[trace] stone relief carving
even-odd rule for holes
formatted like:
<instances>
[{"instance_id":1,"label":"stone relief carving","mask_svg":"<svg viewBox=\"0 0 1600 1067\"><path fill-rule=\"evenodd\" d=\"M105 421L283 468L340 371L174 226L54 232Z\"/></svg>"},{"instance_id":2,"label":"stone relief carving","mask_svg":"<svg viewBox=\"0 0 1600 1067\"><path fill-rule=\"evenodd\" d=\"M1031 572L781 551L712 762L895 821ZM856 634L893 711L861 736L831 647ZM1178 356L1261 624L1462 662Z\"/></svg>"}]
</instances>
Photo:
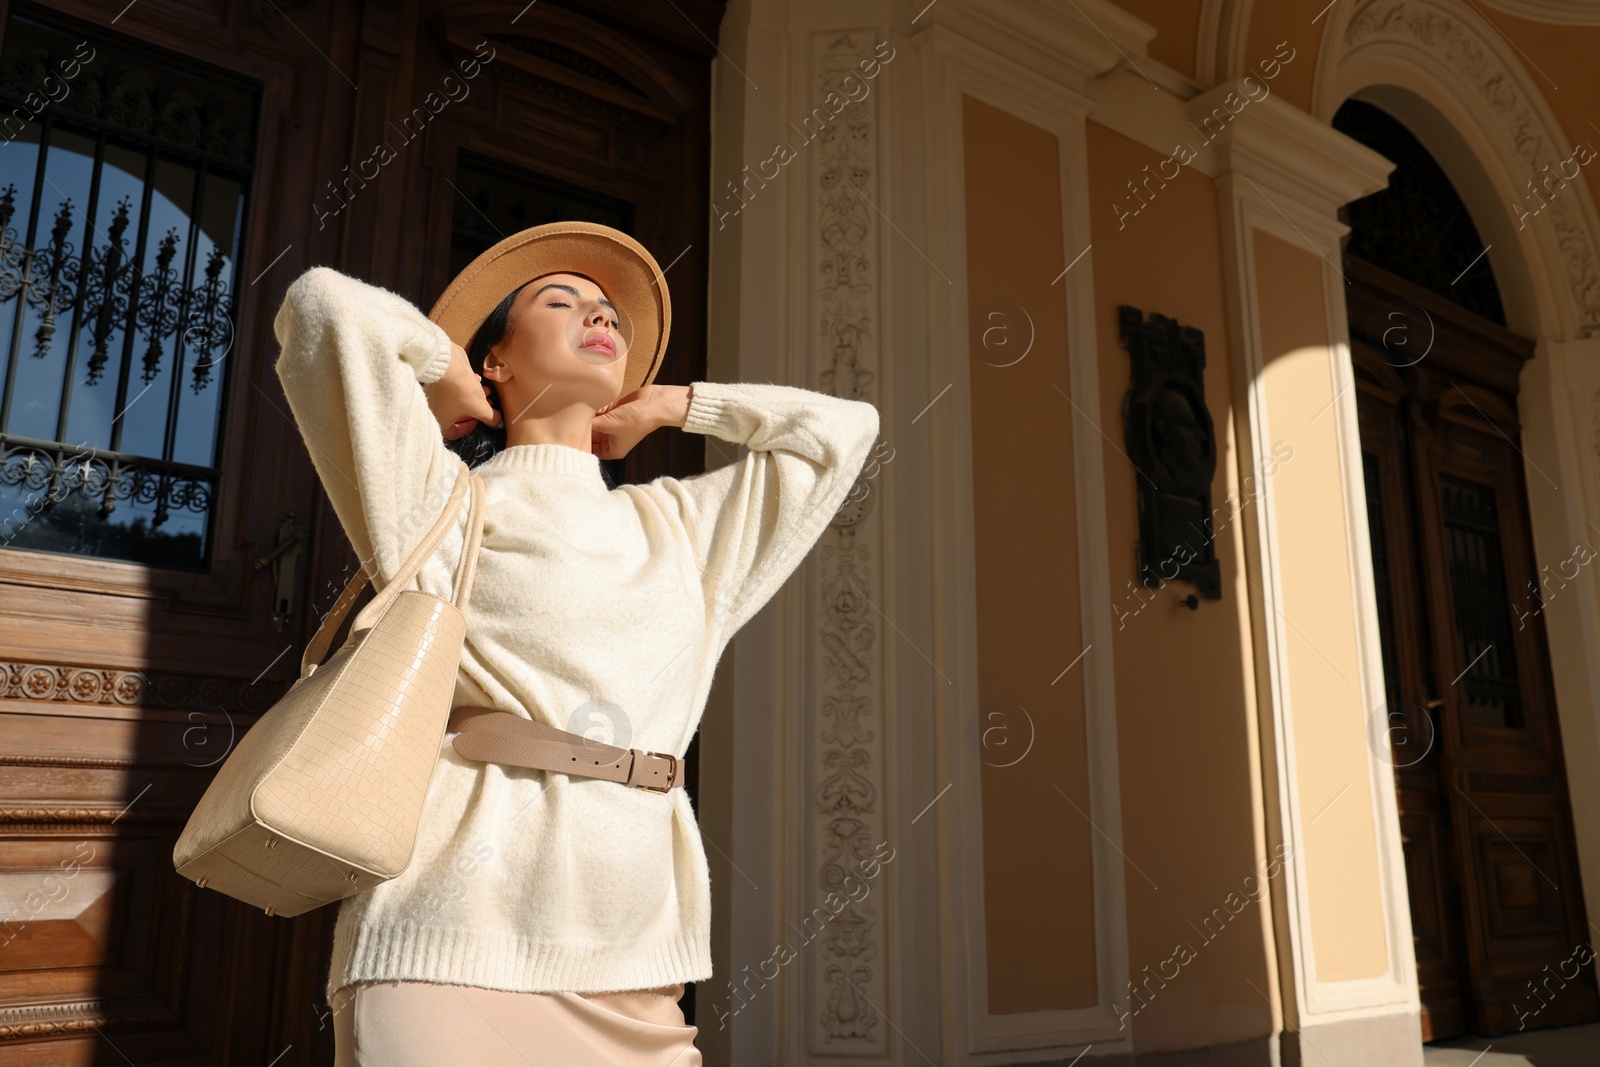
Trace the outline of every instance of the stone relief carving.
<instances>
[{"instance_id":1,"label":"stone relief carving","mask_svg":"<svg viewBox=\"0 0 1600 1067\"><path fill-rule=\"evenodd\" d=\"M817 891L843 899L841 887L851 869L868 858L883 836L879 781L882 771L880 734L871 726L877 711L878 627L868 597L873 586L873 539L862 523L872 511L875 494L869 492L842 507L820 542L820 700L814 805L818 854L812 885ZM876 95L871 92L846 104L816 136L815 160L818 339L824 357L820 388L838 396L869 400L876 376L878 226L870 200L878 196L875 171ZM819 997L820 1051L886 1052L883 1021L873 1003L883 1004L883 978L877 965L881 938L881 885L859 899L848 899L817 939L808 988ZM813 92L820 102L874 50L872 31L818 34L812 40Z\"/></svg>"},{"instance_id":2,"label":"stone relief carving","mask_svg":"<svg viewBox=\"0 0 1600 1067\"><path fill-rule=\"evenodd\" d=\"M1517 81L1473 27L1464 24L1456 14L1420 0L1378 0L1358 12L1345 30L1345 43L1351 50L1375 39L1400 40L1428 51L1469 83L1515 145L1519 155L1525 160L1530 181L1545 164L1554 164L1569 154L1554 145L1543 121ZM1556 196L1538 221L1552 226L1579 312L1578 337L1600 337L1600 266L1576 195Z\"/></svg>"}]
</instances>

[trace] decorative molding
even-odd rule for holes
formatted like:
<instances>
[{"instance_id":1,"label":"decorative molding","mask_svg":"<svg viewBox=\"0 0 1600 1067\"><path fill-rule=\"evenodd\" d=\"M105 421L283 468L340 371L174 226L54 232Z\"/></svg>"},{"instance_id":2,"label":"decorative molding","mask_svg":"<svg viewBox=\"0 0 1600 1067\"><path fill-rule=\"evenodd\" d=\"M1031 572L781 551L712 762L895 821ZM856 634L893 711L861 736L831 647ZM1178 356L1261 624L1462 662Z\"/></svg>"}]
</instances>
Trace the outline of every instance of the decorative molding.
<instances>
[{"instance_id":1,"label":"decorative molding","mask_svg":"<svg viewBox=\"0 0 1600 1067\"><path fill-rule=\"evenodd\" d=\"M1561 488L1558 493L1530 467L1525 477L1535 567L1559 569L1579 545L1600 546L1600 339L1560 341L1541 338L1534 359L1526 365L1517 397L1518 415L1524 425L1519 444ZM1587 914L1600 916L1600 795L1581 786L1600 779L1600 658L1592 653L1600 644L1600 575L1591 567L1546 603L1543 615L1551 639L1549 651L1554 700L1560 723L1573 828L1578 844L1578 864Z\"/></svg>"},{"instance_id":2,"label":"decorative molding","mask_svg":"<svg viewBox=\"0 0 1600 1067\"><path fill-rule=\"evenodd\" d=\"M1484 4L1501 12L1534 21L1560 25L1583 26L1600 26L1600 0L1479 0Z\"/></svg>"},{"instance_id":3,"label":"decorative molding","mask_svg":"<svg viewBox=\"0 0 1600 1067\"><path fill-rule=\"evenodd\" d=\"M648 99L647 94L623 73L586 52L561 43L528 33L507 32L499 35L500 39L531 57L567 68L630 96L639 98L641 102Z\"/></svg>"},{"instance_id":4,"label":"decorative molding","mask_svg":"<svg viewBox=\"0 0 1600 1067\"><path fill-rule=\"evenodd\" d=\"M38 112L39 105L13 110L11 104L44 99L37 94L50 93L59 116L80 119L184 154L203 153L232 164L227 170L246 169L254 162L257 146L256 116L260 105L253 91L217 78L196 75L170 65L163 57L118 37L98 34L81 40L77 33L30 19L8 22L0 65L0 98L13 118ZM284 16L273 12L271 18L283 27ZM291 10L307 1L287 2L283 5ZM7 128L6 140L16 136L16 130ZM89 48L87 57L78 49Z\"/></svg>"},{"instance_id":5,"label":"decorative molding","mask_svg":"<svg viewBox=\"0 0 1600 1067\"><path fill-rule=\"evenodd\" d=\"M106 757L80 757L60 755L50 755L46 756L11 754L0 754L0 766L22 766L91 768L98 769L124 769L138 765L136 760Z\"/></svg>"},{"instance_id":6,"label":"decorative molding","mask_svg":"<svg viewBox=\"0 0 1600 1067\"><path fill-rule=\"evenodd\" d=\"M967 1065L1013 1062L1021 1051L1067 1063L1093 1043L1095 1058L1131 1053L1131 1032L1118 1010L1129 995L1129 969L1115 678L1111 575L1104 511L1105 467L1101 435L1090 420L1071 418L1074 507L1078 529L1079 618L1084 641L1094 649L1068 676L1083 689L1088 788L1097 831L1088 854L1093 880L1096 1001L1084 1006L998 1014L990 1012L983 862L982 766L971 709L977 704L971 429L970 417L958 404L940 448L925 508L932 525L945 533L931 540L930 570L944 576L931 600L936 647L954 652L953 688L935 683L930 696L937 726L936 764L941 781L953 784L939 807L939 876L949 928L941 932L941 1025L949 1048L942 1062ZM915 35L922 66L923 162L927 185L923 251L950 279L930 273L920 303L932 310L924 356L912 372L925 374L933 392L948 381L961 391L969 376L965 205L962 96L969 95L1050 132L1058 140L1064 276L1060 280L1067 313L1065 368L1073 397L1101 396L1089 213L1086 115L1095 105L1082 82L1057 83L1008 53L935 23Z\"/></svg>"},{"instance_id":7,"label":"decorative molding","mask_svg":"<svg viewBox=\"0 0 1600 1067\"><path fill-rule=\"evenodd\" d=\"M1339 206L1384 188L1393 164L1377 153L1275 95L1245 106L1216 139L1220 175L1235 171L1246 172L1269 189L1272 204L1292 203L1297 207L1309 209L1301 225L1317 225L1335 239L1346 231L1334 214ZM1190 118L1196 124L1222 106L1223 97L1234 91L1231 84L1218 87L1188 103Z\"/></svg>"},{"instance_id":8,"label":"decorative molding","mask_svg":"<svg viewBox=\"0 0 1600 1067\"><path fill-rule=\"evenodd\" d=\"M239 9L239 18L241 26L249 28L275 38L288 39L299 37L298 27L289 20L289 15L313 6L313 0L244 0Z\"/></svg>"},{"instance_id":9,"label":"decorative molding","mask_svg":"<svg viewBox=\"0 0 1600 1067\"><path fill-rule=\"evenodd\" d=\"M270 681L253 683L236 679L153 672L140 672L93 666L38 664L0 661L0 701L60 702L78 705L105 705L219 712L260 713L273 705L287 688L287 683Z\"/></svg>"},{"instance_id":10,"label":"decorative molding","mask_svg":"<svg viewBox=\"0 0 1600 1067\"><path fill-rule=\"evenodd\" d=\"M0 1040L9 1039L19 1040L98 1031L110 1018L100 1004L92 1002L79 1003L42 1005L0 1009Z\"/></svg>"},{"instance_id":11,"label":"decorative molding","mask_svg":"<svg viewBox=\"0 0 1600 1067\"><path fill-rule=\"evenodd\" d=\"M1419 52L1435 70L1469 91L1472 111L1494 120L1492 135L1508 173L1510 190L1501 190L1507 203L1524 195L1518 182L1571 155L1564 132L1514 55L1509 58L1495 29L1474 14L1443 7L1429 0L1376 0L1350 14L1342 33L1337 36L1338 54L1319 58L1318 114L1325 119L1343 98L1362 87L1332 73L1355 62L1364 52L1402 49L1403 57L1413 64ZM1543 240L1539 230L1551 230L1547 254L1558 262L1571 293L1574 337L1600 337L1600 263L1594 209L1580 177L1567 195L1557 196L1542 213L1528 240L1536 244Z\"/></svg>"},{"instance_id":12,"label":"decorative molding","mask_svg":"<svg viewBox=\"0 0 1600 1067\"><path fill-rule=\"evenodd\" d=\"M1274 785L1266 798L1268 833L1292 849L1276 894L1283 924L1277 947L1285 988L1285 1031L1401 1010L1418 1011L1415 966L1392 769L1368 749L1366 780L1353 782L1352 796L1364 800L1375 836L1386 970L1363 980L1319 980L1311 921L1313 892L1305 849L1312 813L1301 794L1290 632L1281 603L1284 586L1276 492L1271 479L1262 479L1254 521L1243 524L1250 569L1260 577L1251 595L1251 616L1261 636L1255 646L1265 779ZM1327 195L1329 184L1309 204L1293 199L1317 157L1292 163L1235 153L1221 179L1224 263L1230 335L1237 338L1233 356L1239 471L1257 470L1271 458L1274 410L1268 399L1254 235L1264 232L1305 250L1321 257L1331 421L1341 509L1349 569L1360 707L1373 708L1383 704L1382 664L1365 511L1354 381L1336 236L1346 228L1333 215L1339 197ZM1317 122L1327 143L1347 145L1351 158L1367 161L1370 177L1388 174L1387 160ZM1357 166L1343 180L1361 174Z\"/></svg>"},{"instance_id":13,"label":"decorative molding","mask_svg":"<svg viewBox=\"0 0 1600 1067\"><path fill-rule=\"evenodd\" d=\"M111 824L127 817L131 821L152 818L150 813L141 813L137 816L123 816L127 809L74 807L36 807L32 808L0 808L0 824L25 823L30 824L65 823Z\"/></svg>"},{"instance_id":14,"label":"decorative molding","mask_svg":"<svg viewBox=\"0 0 1600 1067\"><path fill-rule=\"evenodd\" d=\"M1254 0L1203 0L1197 41L1196 78L1202 86L1210 87L1233 79L1244 72L1244 57Z\"/></svg>"},{"instance_id":15,"label":"decorative molding","mask_svg":"<svg viewBox=\"0 0 1600 1067\"><path fill-rule=\"evenodd\" d=\"M874 578L875 530L866 524L877 495L869 491L840 510L818 547L816 674L820 714L801 717L815 724L809 886L803 900L839 893L848 873L871 856L888 823L882 808L884 762L880 709L880 631L870 599L880 598ZM812 289L820 387L835 396L873 400L880 328L880 228L873 205L881 201L877 161L879 93L851 101L818 135L810 179L815 198ZM892 1035L874 1005L888 1002L884 965L883 894L867 894L859 902L848 900L824 929L815 953L807 954L809 1007L804 1037L811 1053L887 1059ZM814 32L810 37L809 86L816 100L840 89L840 79L874 54L876 30Z\"/></svg>"},{"instance_id":16,"label":"decorative molding","mask_svg":"<svg viewBox=\"0 0 1600 1067\"><path fill-rule=\"evenodd\" d=\"M614 124L620 129L637 135L651 137L658 136L670 128L668 124L633 108L619 105L591 94L506 64L495 64L488 68L492 80L520 89L541 103L552 100L572 109L602 118Z\"/></svg>"},{"instance_id":17,"label":"decorative molding","mask_svg":"<svg viewBox=\"0 0 1600 1067\"><path fill-rule=\"evenodd\" d=\"M169 1010L150 1001L141 1006L137 1003L92 1001L17 1006L0 1009L0 1041L34 1039L97 1032L108 1026L133 1023L147 1025L178 1022L178 1018Z\"/></svg>"},{"instance_id":18,"label":"decorative molding","mask_svg":"<svg viewBox=\"0 0 1600 1067\"><path fill-rule=\"evenodd\" d=\"M1085 83L1124 67L1147 93L1150 83L1180 98L1193 97L1201 88L1193 80L1148 55L1148 43L1156 35L1156 28L1107 0L1075 0L1067 5L1036 0L943 0L929 7L913 29L919 31L933 25L942 26L962 38L1006 56L1008 64L1025 67L1059 83L1058 91L1072 85L1083 91Z\"/></svg>"},{"instance_id":19,"label":"decorative molding","mask_svg":"<svg viewBox=\"0 0 1600 1067\"><path fill-rule=\"evenodd\" d=\"M507 20L508 11L452 0L441 12L446 42L465 57L489 42L493 60L484 67L492 80L521 89L543 101L554 99L572 108L605 118L619 129L654 137L675 126L695 98L674 73L659 58L636 43L611 36L604 51L587 51L571 46L604 31L601 22L584 13L532 6L514 27Z\"/></svg>"}]
</instances>

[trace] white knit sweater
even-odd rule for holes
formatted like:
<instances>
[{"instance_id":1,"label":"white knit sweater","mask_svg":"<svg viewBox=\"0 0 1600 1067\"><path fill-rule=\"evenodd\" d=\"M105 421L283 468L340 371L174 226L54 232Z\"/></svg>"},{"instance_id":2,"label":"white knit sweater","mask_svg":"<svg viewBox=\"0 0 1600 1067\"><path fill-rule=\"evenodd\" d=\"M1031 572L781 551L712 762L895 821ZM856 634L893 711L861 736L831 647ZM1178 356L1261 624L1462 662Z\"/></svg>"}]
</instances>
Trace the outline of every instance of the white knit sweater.
<instances>
[{"instance_id":1,"label":"white knit sweater","mask_svg":"<svg viewBox=\"0 0 1600 1067\"><path fill-rule=\"evenodd\" d=\"M855 483L879 429L873 405L785 385L695 382L685 429L749 447L742 459L704 475L607 489L595 454L560 444L514 445L476 468L487 488L484 528L453 704L491 705L618 745L683 755L699 723L718 660L731 636L762 607L806 556ZM651 988L710 977L710 887L705 854L690 800L681 788L662 794L601 780L465 760L455 750L443 741L412 861L403 874L341 902L325 994L361 979L411 979L520 991L594 992ZM393 292L317 266L291 284L273 325L283 351L274 366L318 474L352 545L381 590L432 524L466 466L446 448L421 386L442 376L452 356L448 336L417 307ZM466 507L460 519L420 570L414 587L448 599L466 531Z\"/></svg>"}]
</instances>

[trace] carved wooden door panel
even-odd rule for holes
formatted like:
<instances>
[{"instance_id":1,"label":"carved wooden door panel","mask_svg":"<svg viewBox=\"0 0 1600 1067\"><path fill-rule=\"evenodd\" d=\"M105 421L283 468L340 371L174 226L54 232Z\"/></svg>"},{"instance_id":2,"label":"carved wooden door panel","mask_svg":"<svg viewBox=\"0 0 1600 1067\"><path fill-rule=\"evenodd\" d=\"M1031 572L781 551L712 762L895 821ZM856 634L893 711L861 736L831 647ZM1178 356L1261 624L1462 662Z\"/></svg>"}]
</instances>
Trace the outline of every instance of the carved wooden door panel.
<instances>
[{"instance_id":1,"label":"carved wooden door panel","mask_svg":"<svg viewBox=\"0 0 1600 1067\"><path fill-rule=\"evenodd\" d=\"M1386 732L1390 743L1412 920L1414 949L1423 1004L1423 1040L1436 1040L1468 1032L1466 973L1460 925L1459 883L1456 879L1449 806L1441 790L1441 749L1437 742L1439 709L1428 658L1416 653L1427 646L1428 621L1421 598L1410 591L1420 588L1410 536L1415 524L1411 479L1400 410L1403 388L1391 382L1368 347L1355 341L1361 388L1358 397L1370 535L1386 684L1386 705L1374 724L1373 737ZM1414 635L1402 649L1400 635Z\"/></svg>"},{"instance_id":2,"label":"carved wooden door panel","mask_svg":"<svg viewBox=\"0 0 1600 1067\"><path fill-rule=\"evenodd\" d=\"M703 378L710 71L722 0L680 0L636 5L274 0L141 0L120 15L88 0L52 0L48 7L0 1L0 517L0 748L0 1064L165 1063L280 1065L333 1062L332 1024L323 994L335 907L285 921L191 884L172 871L171 846L223 756L293 679L304 644L356 565L276 383L271 322L289 283L311 264L327 264L400 293L426 308L465 256L551 212L618 224L658 254L674 295L673 335L660 381ZM617 482L703 470L702 441L661 432L610 469ZM606 41L601 56L573 42Z\"/></svg>"},{"instance_id":3,"label":"carved wooden door panel","mask_svg":"<svg viewBox=\"0 0 1600 1067\"><path fill-rule=\"evenodd\" d=\"M1517 374L1532 351L1528 342L1414 287L1353 263L1349 305L1388 696L1387 706L1427 1040L1473 1031L1488 1035L1595 1020L1600 1014L1570 814L1541 604L1559 589L1534 563L1516 407ZM1396 347L1395 327L1414 332L1409 347Z\"/></svg>"},{"instance_id":4,"label":"carved wooden door panel","mask_svg":"<svg viewBox=\"0 0 1600 1067\"><path fill-rule=\"evenodd\" d=\"M104 5L57 0L44 6L0 2L0 246L0 514L0 889L0 1064L261 1063L292 1045L288 1063L307 1052L319 917L287 924L195 888L172 871L171 848L197 798L234 739L282 692L306 630L308 573L333 561L312 559L313 497L282 461L299 449L295 428L273 408L269 316L288 279L268 263L309 229L292 205L305 199L313 176L299 144L271 132L322 117L313 102L326 62L269 6L145 2L114 21ZM304 189L276 176L304 172Z\"/></svg>"}]
</instances>

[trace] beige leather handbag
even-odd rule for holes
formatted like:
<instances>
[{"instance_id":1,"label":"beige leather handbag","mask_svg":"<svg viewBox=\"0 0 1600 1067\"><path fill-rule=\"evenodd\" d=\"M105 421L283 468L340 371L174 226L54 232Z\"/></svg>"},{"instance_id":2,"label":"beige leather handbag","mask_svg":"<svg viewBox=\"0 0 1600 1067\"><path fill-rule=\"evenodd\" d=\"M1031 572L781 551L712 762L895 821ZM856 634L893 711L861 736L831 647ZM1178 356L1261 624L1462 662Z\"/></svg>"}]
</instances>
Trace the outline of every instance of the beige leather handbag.
<instances>
[{"instance_id":1,"label":"beige leather handbag","mask_svg":"<svg viewBox=\"0 0 1600 1067\"><path fill-rule=\"evenodd\" d=\"M466 625L464 618L482 535L484 486L480 476L463 469L443 514L382 592L355 616L347 642L323 664L318 663L368 577L361 571L351 580L305 650L300 678L243 736L200 800L173 850L177 872L197 883L262 908L270 915L295 916L400 875L411 861L424 802L450 714ZM452 602L415 590L402 591L450 528L470 487L471 501L466 544L456 571Z\"/></svg>"}]
</instances>

